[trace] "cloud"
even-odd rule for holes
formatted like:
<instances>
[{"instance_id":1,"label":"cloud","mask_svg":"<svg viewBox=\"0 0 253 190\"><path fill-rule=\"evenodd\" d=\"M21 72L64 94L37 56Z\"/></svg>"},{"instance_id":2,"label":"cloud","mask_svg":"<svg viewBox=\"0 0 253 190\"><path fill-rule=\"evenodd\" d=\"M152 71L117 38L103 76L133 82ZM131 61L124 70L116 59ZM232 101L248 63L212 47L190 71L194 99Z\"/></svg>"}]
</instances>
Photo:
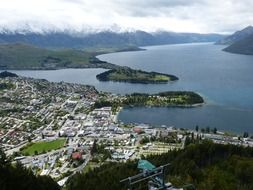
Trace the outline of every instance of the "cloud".
<instances>
[{"instance_id":1,"label":"cloud","mask_svg":"<svg viewBox=\"0 0 253 190\"><path fill-rule=\"evenodd\" d=\"M0 0L0 27L12 30L20 30L27 29L39 32L51 30L72 30L74 31L110 29L112 27L116 30L132 29L149 31L166 30L180 32L199 32L206 33L213 32L226 33L235 31L253 23L253 14L252 10L253 4L253 0L243 0L245 1L232 0L141 0L65 0Z\"/></svg>"}]
</instances>

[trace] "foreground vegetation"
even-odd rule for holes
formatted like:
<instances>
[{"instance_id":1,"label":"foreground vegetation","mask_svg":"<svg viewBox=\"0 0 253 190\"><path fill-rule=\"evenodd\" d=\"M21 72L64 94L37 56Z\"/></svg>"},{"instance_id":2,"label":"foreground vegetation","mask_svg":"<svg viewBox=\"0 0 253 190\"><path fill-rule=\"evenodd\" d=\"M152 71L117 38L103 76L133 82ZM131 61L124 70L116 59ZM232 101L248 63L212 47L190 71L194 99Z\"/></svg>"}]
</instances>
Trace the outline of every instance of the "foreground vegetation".
<instances>
[{"instance_id":1,"label":"foreground vegetation","mask_svg":"<svg viewBox=\"0 0 253 190\"><path fill-rule=\"evenodd\" d=\"M166 171L166 180L171 181L175 187L184 187L191 184L198 190L249 190L253 189L253 148L247 147L243 147L232 145L225 145L217 144L207 141L203 141L196 139L187 139L189 140L185 149L181 150L174 150L164 154L150 156L145 158L155 165L157 166L169 163L171 164ZM120 183L120 180L136 174L140 172L137 168L137 160L123 163L108 162L99 167L94 167L89 170L82 173L77 173L68 180L65 189L68 190L102 190L106 189L115 190L126 190L125 185ZM54 182L49 176L35 176L32 171L26 169L19 163L12 165L5 156L3 152L0 149L0 186L1 190L11 190L15 189L24 190L36 189L41 190L56 190L60 189L56 182Z\"/></svg>"},{"instance_id":2,"label":"foreground vegetation","mask_svg":"<svg viewBox=\"0 0 253 190\"><path fill-rule=\"evenodd\" d=\"M56 139L58 140L49 141L45 141L41 142L31 143L26 146L22 148L21 152L25 155L34 155L44 153L53 150L61 148L64 146L66 140L64 139Z\"/></svg>"},{"instance_id":3,"label":"foreground vegetation","mask_svg":"<svg viewBox=\"0 0 253 190\"><path fill-rule=\"evenodd\" d=\"M16 163L15 165L10 164L9 160L6 157L2 150L0 148L0 189L3 190L35 190L33 189L40 190L60 190L60 188L58 185L51 177L47 176L35 176L32 171L23 167L20 163Z\"/></svg>"},{"instance_id":4,"label":"foreground vegetation","mask_svg":"<svg viewBox=\"0 0 253 190\"><path fill-rule=\"evenodd\" d=\"M11 83L0 83L0 91L3 90L7 90L11 89L15 87L15 85Z\"/></svg>"},{"instance_id":5,"label":"foreground vegetation","mask_svg":"<svg viewBox=\"0 0 253 190\"><path fill-rule=\"evenodd\" d=\"M172 165L167 169L166 174L168 180L178 187L182 187L189 184L193 184L198 190L235 190L233 189L242 190L248 190L253 189L253 148L248 148L231 145L226 145L214 144L205 140L204 142L195 144L190 144L183 150L177 151L173 151L160 155L152 156L145 158L157 166L169 163ZM87 173L79 173L74 175L67 183L66 190L79 190L83 189L88 190L102 190L106 189L117 190L124 190L128 188L119 182L120 180L138 173L137 166L137 161L132 161L125 163L107 163L98 168L95 168Z\"/></svg>"},{"instance_id":6,"label":"foreground vegetation","mask_svg":"<svg viewBox=\"0 0 253 190\"><path fill-rule=\"evenodd\" d=\"M138 83L142 83L146 84L151 83L166 83L169 81L179 80L178 79L176 76L165 74L154 72L147 72L139 70L135 70L128 68L122 67L124 68L119 69L115 69L104 72L96 76L98 80L103 81L108 81L123 82Z\"/></svg>"}]
</instances>

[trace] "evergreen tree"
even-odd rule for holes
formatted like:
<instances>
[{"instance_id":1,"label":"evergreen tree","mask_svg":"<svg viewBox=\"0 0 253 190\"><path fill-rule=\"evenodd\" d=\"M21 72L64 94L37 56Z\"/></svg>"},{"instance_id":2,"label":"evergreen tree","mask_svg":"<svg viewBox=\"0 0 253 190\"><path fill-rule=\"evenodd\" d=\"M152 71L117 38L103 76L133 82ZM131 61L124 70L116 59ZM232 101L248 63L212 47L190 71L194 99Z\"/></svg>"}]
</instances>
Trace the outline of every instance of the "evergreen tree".
<instances>
[{"instance_id":1,"label":"evergreen tree","mask_svg":"<svg viewBox=\"0 0 253 190\"><path fill-rule=\"evenodd\" d=\"M217 130L216 126L213 130L213 133L216 134L217 134Z\"/></svg>"},{"instance_id":2,"label":"evergreen tree","mask_svg":"<svg viewBox=\"0 0 253 190\"><path fill-rule=\"evenodd\" d=\"M165 165L163 164L171 163L171 164L165 173L170 182L180 187L182 187L188 184L192 184L199 190L234 190L232 189L241 190L249 190L253 189L253 148L247 147L243 147L232 145L227 145L215 144L209 141L202 141L202 143L195 144L191 143L189 136L186 141L188 145L184 150L170 151L167 153L159 155L154 155L142 158L148 160L156 166ZM67 190L103 190L107 189L114 190L125 190L128 188L119 182L120 180L139 173L136 160L124 163L107 163L86 173L82 173L76 174L67 182L66 187ZM135 187L141 189L141 186Z\"/></svg>"},{"instance_id":3,"label":"evergreen tree","mask_svg":"<svg viewBox=\"0 0 253 190\"><path fill-rule=\"evenodd\" d=\"M243 136L244 138L248 138L249 136L248 132L244 132Z\"/></svg>"},{"instance_id":4,"label":"evergreen tree","mask_svg":"<svg viewBox=\"0 0 253 190\"><path fill-rule=\"evenodd\" d=\"M196 132L200 131L199 130L199 126L197 124L195 128Z\"/></svg>"},{"instance_id":5,"label":"evergreen tree","mask_svg":"<svg viewBox=\"0 0 253 190\"><path fill-rule=\"evenodd\" d=\"M60 188L56 182L50 177L46 176L35 176L31 170L27 169L19 162L18 162L14 165L10 164L10 162L7 162L6 156L3 151L3 150L0 149L0 189L3 190L35 190L33 189L40 190L60 190Z\"/></svg>"}]
</instances>

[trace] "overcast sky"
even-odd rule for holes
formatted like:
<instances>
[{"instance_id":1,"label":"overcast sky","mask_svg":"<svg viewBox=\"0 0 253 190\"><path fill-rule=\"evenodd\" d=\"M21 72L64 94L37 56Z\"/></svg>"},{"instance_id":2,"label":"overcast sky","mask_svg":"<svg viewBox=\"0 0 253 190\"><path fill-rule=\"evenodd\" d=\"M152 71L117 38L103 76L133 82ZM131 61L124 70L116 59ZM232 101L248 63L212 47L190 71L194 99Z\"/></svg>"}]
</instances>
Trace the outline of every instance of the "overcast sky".
<instances>
[{"instance_id":1,"label":"overcast sky","mask_svg":"<svg viewBox=\"0 0 253 190\"><path fill-rule=\"evenodd\" d=\"M34 31L53 30L63 30L68 29L80 31L83 30L108 29L113 28L113 30L140 30L149 31L165 30L179 32L192 32L209 33L213 32L222 33L230 33L247 26L253 24L253 0L0 0L0 28L6 28L12 30L21 30L28 27Z\"/></svg>"}]
</instances>

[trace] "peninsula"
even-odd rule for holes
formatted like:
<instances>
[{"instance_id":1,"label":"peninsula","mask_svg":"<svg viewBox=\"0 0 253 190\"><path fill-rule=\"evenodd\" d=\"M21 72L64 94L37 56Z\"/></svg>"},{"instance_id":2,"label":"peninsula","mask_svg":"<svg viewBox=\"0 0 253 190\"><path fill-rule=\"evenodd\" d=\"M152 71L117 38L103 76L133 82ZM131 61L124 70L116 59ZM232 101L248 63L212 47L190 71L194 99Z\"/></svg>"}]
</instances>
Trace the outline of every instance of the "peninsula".
<instances>
[{"instance_id":1,"label":"peninsula","mask_svg":"<svg viewBox=\"0 0 253 190\"><path fill-rule=\"evenodd\" d=\"M123 68L125 67L118 69L114 69L101 73L96 76L99 81L111 81L120 82L139 83L145 84L154 83L166 83L170 81L174 81L179 79L176 76L172 75L155 72L147 72L139 70L134 70L130 68Z\"/></svg>"},{"instance_id":2,"label":"peninsula","mask_svg":"<svg viewBox=\"0 0 253 190\"><path fill-rule=\"evenodd\" d=\"M115 81L119 82L142 83L154 83L152 84L161 83L166 83L169 81L179 80L176 76L165 74L153 72L148 72L139 70L135 70L128 67L120 66L103 61L102 61L95 57L100 54L107 53L123 51L139 51L144 49L132 47L127 47L95 49L91 49L86 51L73 49L66 49L54 50L36 47L26 44L17 43L15 44L6 44L0 45L0 70L52 70L68 68L100 68L109 69L109 71L97 75L97 79L101 81Z\"/></svg>"},{"instance_id":3,"label":"peninsula","mask_svg":"<svg viewBox=\"0 0 253 190\"><path fill-rule=\"evenodd\" d=\"M198 94L194 92L190 91L169 91L165 92L161 92L157 94L151 94L136 93L129 95L126 96L127 98L124 102L125 105L142 106L189 106L200 105L204 103L204 99Z\"/></svg>"},{"instance_id":4,"label":"peninsula","mask_svg":"<svg viewBox=\"0 0 253 190\"><path fill-rule=\"evenodd\" d=\"M204 103L204 99L198 94L194 92L190 91L168 91L166 92L161 92L156 94L134 93L129 95L119 96L114 96L116 97L110 99L106 98L109 95L101 95L96 101L94 105L94 108L100 108L108 106L111 107L113 112L117 112L118 108L121 107L126 107L131 106L135 107L138 106L143 107L141 106L163 107L167 106L182 107L191 107L199 105L201 105Z\"/></svg>"}]
</instances>

